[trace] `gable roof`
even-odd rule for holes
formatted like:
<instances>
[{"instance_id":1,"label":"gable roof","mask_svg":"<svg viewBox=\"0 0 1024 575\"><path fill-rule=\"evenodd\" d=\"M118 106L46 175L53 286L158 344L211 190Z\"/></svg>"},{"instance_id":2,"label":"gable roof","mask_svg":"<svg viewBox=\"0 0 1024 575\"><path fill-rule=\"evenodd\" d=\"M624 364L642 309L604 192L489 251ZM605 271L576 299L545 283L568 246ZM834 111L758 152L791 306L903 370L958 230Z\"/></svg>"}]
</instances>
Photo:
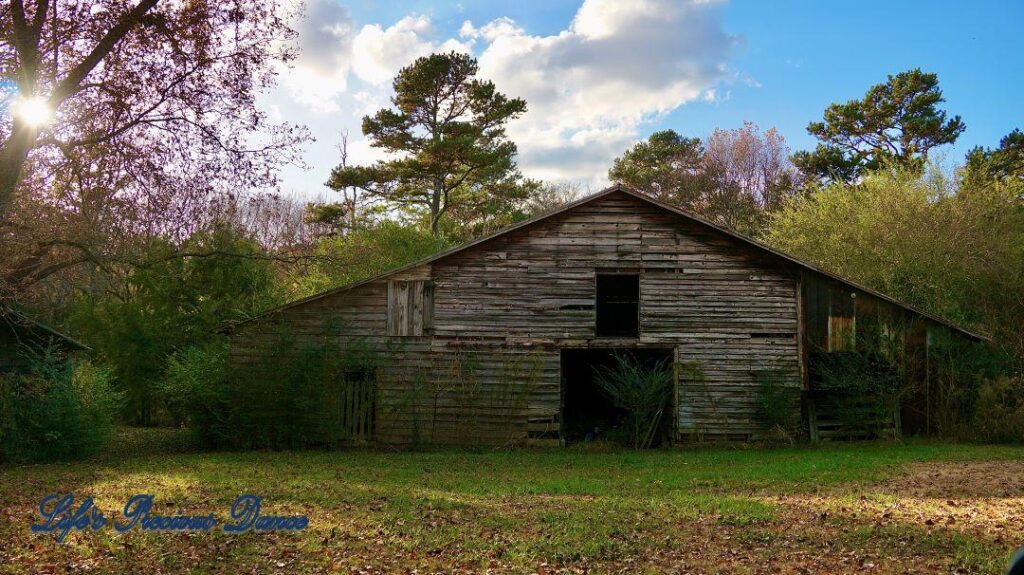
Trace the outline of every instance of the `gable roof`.
<instances>
[{"instance_id":1,"label":"gable roof","mask_svg":"<svg viewBox=\"0 0 1024 575\"><path fill-rule=\"evenodd\" d=\"M33 332L40 332L54 338L60 340L70 347L81 350L88 351L92 350L83 343L43 323L29 317L18 311L0 308L0 321L6 324L12 329L21 328Z\"/></svg>"},{"instance_id":2,"label":"gable roof","mask_svg":"<svg viewBox=\"0 0 1024 575\"><path fill-rule=\"evenodd\" d=\"M427 264L434 262L555 216L615 193L623 193L697 223L797 266L841 283L979 340L989 341L988 337L968 330L948 320L916 308L887 295L772 248L750 237L719 225L701 217L632 189L619 183L550 211L520 222L491 234L468 242L406 265L395 268L369 278L335 288L285 304L244 320L236 322L225 328L229 331L239 326L270 315L345 291Z\"/></svg>"}]
</instances>

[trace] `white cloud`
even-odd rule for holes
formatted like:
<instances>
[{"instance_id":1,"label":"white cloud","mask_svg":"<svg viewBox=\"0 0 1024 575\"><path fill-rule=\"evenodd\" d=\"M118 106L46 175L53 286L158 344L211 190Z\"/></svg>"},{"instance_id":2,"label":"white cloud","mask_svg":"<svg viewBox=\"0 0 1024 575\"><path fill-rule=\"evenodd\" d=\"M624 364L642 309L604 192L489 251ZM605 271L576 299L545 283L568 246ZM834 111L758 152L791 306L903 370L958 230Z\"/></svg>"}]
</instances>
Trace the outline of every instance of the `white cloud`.
<instances>
[{"instance_id":1,"label":"white cloud","mask_svg":"<svg viewBox=\"0 0 1024 575\"><path fill-rule=\"evenodd\" d=\"M391 82L398 70L425 54L452 50L477 53L481 76L493 80L502 93L527 100L528 112L509 126L509 135L520 147L519 163L528 177L582 180L601 186L612 161L641 136L642 129L682 105L696 101L721 103L730 97L721 86L742 83L755 86L757 81L727 68L729 57L737 40L723 32L720 4L717 0L584 0L572 21L558 33L534 36L506 16L478 25L467 19L451 39L440 35L429 16L410 14L393 23L369 23L357 28L347 10L331 0L309 0L306 18L299 26L301 53L293 69L284 75L284 88L271 102L287 118L308 124L318 141L311 146L306 160L314 168L297 187L318 188L336 161L337 132L346 128L350 133L350 161L360 164L380 158L380 150L370 148L359 132L360 118L390 104Z\"/></svg>"},{"instance_id":2,"label":"white cloud","mask_svg":"<svg viewBox=\"0 0 1024 575\"><path fill-rule=\"evenodd\" d=\"M435 31L429 17L422 15L411 15L405 17L386 29L376 24L364 25L356 36L353 43L354 71L357 76L364 81L375 85L383 85L389 83L400 69L420 57L435 52L444 52L453 51L470 52L470 46L455 39L450 39L438 44L432 41Z\"/></svg>"},{"instance_id":3,"label":"white cloud","mask_svg":"<svg viewBox=\"0 0 1024 575\"><path fill-rule=\"evenodd\" d=\"M460 37L471 39L471 41L481 37L490 42L501 36L520 35L526 33L511 18L505 17L500 17L486 24L480 29L475 28L471 21L467 20L461 26L459 32Z\"/></svg>"},{"instance_id":4,"label":"white cloud","mask_svg":"<svg viewBox=\"0 0 1024 575\"><path fill-rule=\"evenodd\" d=\"M481 73L494 80L500 91L527 100L529 110L523 118L509 126L509 134L520 147L520 164L535 177L603 179L612 159L637 139L640 126L692 101L708 97L719 82L729 78L726 65L734 41L722 28L717 2L658 0L586 0L567 29L549 36L531 36L506 17L476 28L469 22L463 25L464 37L481 38L489 42L480 54Z\"/></svg>"},{"instance_id":5,"label":"white cloud","mask_svg":"<svg viewBox=\"0 0 1024 575\"><path fill-rule=\"evenodd\" d=\"M352 57L353 21L347 9L329 0L310 0L307 5L305 16L294 25L299 35L299 55L294 63L294 67L283 74L283 83L297 102L316 112L323 113L338 111L337 98L347 90Z\"/></svg>"}]
</instances>

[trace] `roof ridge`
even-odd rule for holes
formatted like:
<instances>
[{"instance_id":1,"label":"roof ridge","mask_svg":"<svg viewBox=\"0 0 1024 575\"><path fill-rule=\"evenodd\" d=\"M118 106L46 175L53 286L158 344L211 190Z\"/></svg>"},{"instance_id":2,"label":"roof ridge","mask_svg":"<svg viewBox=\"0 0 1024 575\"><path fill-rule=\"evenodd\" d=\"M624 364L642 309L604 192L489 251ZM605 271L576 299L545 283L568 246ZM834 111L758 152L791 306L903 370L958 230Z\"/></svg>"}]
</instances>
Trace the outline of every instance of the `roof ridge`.
<instances>
[{"instance_id":1,"label":"roof ridge","mask_svg":"<svg viewBox=\"0 0 1024 575\"><path fill-rule=\"evenodd\" d=\"M225 326L221 331L230 331L237 327L270 315L364 285L407 270L433 262L539 222L616 192L620 192L686 218L811 271L847 285L977 339L989 341L987 336L973 332L937 315L917 309L888 295L773 248L753 238L725 227L671 204L654 198L617 181L610 186L594 193L477 239L469 241L408 264L391 269L371 277L317 293L271 309L251 317Z\"/></svg>"}]
</instances>

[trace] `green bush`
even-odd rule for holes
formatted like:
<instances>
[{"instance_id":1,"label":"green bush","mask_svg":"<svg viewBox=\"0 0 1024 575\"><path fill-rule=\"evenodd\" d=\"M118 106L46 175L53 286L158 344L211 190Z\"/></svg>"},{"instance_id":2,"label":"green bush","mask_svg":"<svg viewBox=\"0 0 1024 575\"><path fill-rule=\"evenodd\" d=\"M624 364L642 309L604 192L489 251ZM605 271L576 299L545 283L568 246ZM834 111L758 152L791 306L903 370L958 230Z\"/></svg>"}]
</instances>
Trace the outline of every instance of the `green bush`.
<instances>
[{"instance_id":1,"label":"green bush","mask_svg":"<svg viewBox=\"0 0 1024 575\"><path fill-rule=\"evenodd\" d=\"M980 440L979 429L975 423L985 415L979 402L983 388L991 386L992 382L1012 373L1012 357L991 345L941 337L929 349L931 392L930 416L932 431L943 437L966 440ZM991 426L986 434L991 434Z\"/></svg>"},{"instance_id":2,"label":"green bush","mask_svg":"<svg viewBox=\"0 0 1024 575\"><path fill-rule=\"evenodd\" d=\"M189 347L170 358L163 378L157 386L169 409L179 421L187 424L196 434L201 445L214 446L223 443L218 436L225 423L230 396L226 381L228 353L227 339L220 338L203 345Z\"/></svg>"},{"instance_id":3,"label":"green bush","mask_svg":"<svg viewBox=\"0 0 1024 575\"><path fill-rule=\"evenodd\" d=\"M372 384L377 368L377 354L362 341L353 341L343 346L329 345L327 340L315 345L304 345L287 336L282 336L259 361L237 366L228 377L229 400L225 420L218 436L231 447L246 449L287 449L338 445L352 439L344 423L343 402L345 397ZM373 417L371 411L364 416Z\"/></svg>"},{"instance_id":4,"label":"green bush","mask_svg":"<svg viewBox=\"0 0 1024 575\"><path fill-rule=\"evenodd\" d=\"M902 401L910 392L899 369L879 353L834 352L830 353L818 353L812 364L817 381L816 387L820 394L821 404L837 421L843 434L851 438L877 435L879 431L892 427Z\"/></svg>"},{"instance_id":5,"label":"green bush","mask_svg":"<svg viewBox=\"0 0 1024 575\"><path fill-rule=\"evenodd\" d=\"M994 443L1017 443L1024 442L1024 378L1002 376L995 379L985 380L979 388L974 416L974 437L978 440Z\"/></svg>"},{"instance_id":6,"label":"green bush","mask_svg":"<svg viewBox=\"0 0 1024 575\"><path fill-rule=\"evenodd\" d=\"M595 383L614 405L627 413L627 421L632 446L636 449L648 447L652 442L659 424L671 403L671 393L674 378L672 368L667 360L662 360L651 366L647 366L642 362L630 355L616 354L614 367L595 367Z\"/></svg>"},{"instance_id":7,"label":"green bush","mask_svg":"<svg viewBox=\"0 0 1024 575\"><path fill-rule=\"evenodd\" d=\"M35 462L64 461L84 458L101 450L113 436L115 417L123 402L123 396L113 389L110 371L86 361L78 362L61 358L53 349L32 350L30 372L22 374L6 374L0 378L0 459L12 462Z\"/></svg>"},{"instance_id":8,"label":"green bush","mask_svg":"<svg viewBox=\"0 0 1024 575\"><path fill-rule=\"evenodd\" d=\"M276 284L276 270L264 248L246 232L223 224L209 231L198 232L180 244L160 238L145 246L140 255L146 263L131 267L124 280L125 297L113 297L105 290L80 297L69 320L74 329L116 375L119 388L126 393L124 417L129 423L145 426L170 423L158 389L170 357L193 345L202 345L217 338L216 331L225 323L250 317L281 302L282 292ZM210 255L202 257L178 257L181 252Z\"/></svg>"},{"instance_id":9,"label":"green bush","mask_svg":"<svg viewBox=\"0 0 1024 575\"><path fill-rule=\"evenodd\" d=\"M793 377L783 370L769 369L759 371L754 374L755 381L758 385L756 396L756 416L768 429L769 437L777 437L793 443L800 431L799 397L800 391L799 382L794 381Z\"/></svg>"}]
</instances>

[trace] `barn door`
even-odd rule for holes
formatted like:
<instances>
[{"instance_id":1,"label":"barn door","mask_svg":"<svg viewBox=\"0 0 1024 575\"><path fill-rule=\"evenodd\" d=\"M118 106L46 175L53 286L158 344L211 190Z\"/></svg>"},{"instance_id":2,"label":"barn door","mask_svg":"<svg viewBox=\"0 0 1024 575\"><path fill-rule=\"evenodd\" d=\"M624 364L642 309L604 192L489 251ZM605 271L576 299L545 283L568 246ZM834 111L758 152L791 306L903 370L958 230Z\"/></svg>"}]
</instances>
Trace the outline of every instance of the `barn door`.
<instances>
[{"instance_id":1,"label":"barn door","mask_svg":"<svg viewBox=\"0 0 1024 575\"><path fill-rule=\"evenodd\" d=\"M373 439L375 414L375 378L372 370L365 369L347 370L337 391L336 424L336 431L342 441L368 441Z\"/></svg>"}]
</instances>

